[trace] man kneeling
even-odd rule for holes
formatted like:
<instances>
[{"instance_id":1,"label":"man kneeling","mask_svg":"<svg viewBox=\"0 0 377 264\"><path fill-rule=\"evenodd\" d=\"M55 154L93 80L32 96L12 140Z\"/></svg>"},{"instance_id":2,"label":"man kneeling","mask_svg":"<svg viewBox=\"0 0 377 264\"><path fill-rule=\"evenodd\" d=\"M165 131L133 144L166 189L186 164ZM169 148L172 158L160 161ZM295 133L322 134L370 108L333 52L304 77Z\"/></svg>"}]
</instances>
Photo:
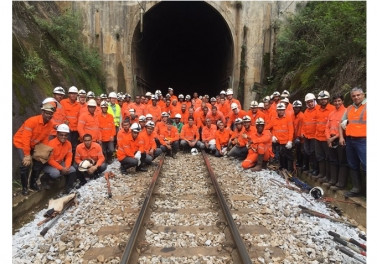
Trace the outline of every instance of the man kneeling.
<instances>
[{"instance_id":1,"label":"man kneeling","mask_svg":"<svg viewBox=\"0 0 377 264\"><path fill-rule=\"evenodd\" d=\"M269 130L264 130L265 123L263 118L258 118L255 123L256 124L256 128L255 132L251 133L251 138L248 138L248 145L247 143L248 150L248 154L246 158L242 163L242 167L245 169L251 168L251 171L260 171L263 166L263 162L267 162L270 158L274 156L272 149L272 136Z\"/></svg>"}]
</instances>

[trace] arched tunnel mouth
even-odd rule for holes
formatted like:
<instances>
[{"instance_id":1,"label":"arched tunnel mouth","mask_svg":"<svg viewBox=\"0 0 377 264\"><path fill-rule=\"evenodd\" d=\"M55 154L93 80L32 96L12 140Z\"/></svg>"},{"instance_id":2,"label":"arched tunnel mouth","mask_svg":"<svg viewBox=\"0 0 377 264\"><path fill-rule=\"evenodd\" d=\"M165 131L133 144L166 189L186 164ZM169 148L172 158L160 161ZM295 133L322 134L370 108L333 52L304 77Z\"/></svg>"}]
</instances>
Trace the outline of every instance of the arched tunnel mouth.
<instances>
[{"instance_id":1,"label":"arched tunnel mouth","mask_svg":"<svg viewBox=\"0 0 377 264\"><path fill-rule=\"evenodd\" d=\"M174 94L192 94L196 91L201 95L215 96L225 89L230 87L233 73L233 42L230 30L224 19L218 11L207 3L194 1L182 2L172 2L168 1L158 3L143 15L142 32L140 32L140 21L134 32L132 47L132 58L134 79L138 80L136 93L141 93L147 91L153 92L158 89L165 95L169 86L174 88Z\"/></svg>"}]
</instances>

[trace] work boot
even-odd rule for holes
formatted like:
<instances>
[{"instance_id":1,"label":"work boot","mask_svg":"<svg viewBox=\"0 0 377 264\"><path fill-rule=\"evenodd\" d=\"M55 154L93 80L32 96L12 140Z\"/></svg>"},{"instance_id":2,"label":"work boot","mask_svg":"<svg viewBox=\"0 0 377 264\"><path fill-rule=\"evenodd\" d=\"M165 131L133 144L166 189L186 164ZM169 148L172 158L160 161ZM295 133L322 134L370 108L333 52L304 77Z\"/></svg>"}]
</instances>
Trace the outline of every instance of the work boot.
<instances>
[{"instance_id":1,"label":"work boot","mask_svg":"<svg viewBox=\"0 0 377 264\"><path fill-rule=\"evenodd\" d=\"M261 171L262 167L263 160L264 156L263 154L259 154L257 160L257 164L249 170L252 171Z\"/></svg>"},{"instance_id":2,"label":"work boot","mask_svg":"<svg viewBox=\"0 0 377 264\"><path fill-rule=\"evenodd\" d=\"M330 181L323 184L325 186L329 187L335 185L337 183L338 175L338 166L334 164L333 164L331 165L330 166Z\"/></svg>"},{"instance_id":3,"label":"work boot","mask_svg":"<svg viewBox=\"0 0 377 264\"><path fill-rule=\"evenodd\" d=\"M355 170L351 169L350 172L352 178L352 182L353 188L349 191L345 193L344 194L345 197L353 197L360 196L361 194L361 179L360 174L358 170Z\"/></svg>"},{"instance_id":4,"label":"work boot","mask_svg":"<svg viewBox=\"0 0 377 264\"><path fill-rule=\"evenodd\" d=\"M321 179L324 180L326 179L326 167L325 160L321 160L323 161L318 162L319 172L317 175L312 174L313 176L312 178L316 179L320 179L321 182Z\"/></svg>"},{"instance_id":5,"label":"work boot","mask_svg":"<svg viewBox=\"0 0 377 264\"><path fill-rule=\"evenodd\" d=\"M41 183L41 188L44 189L49 190L51 188L49 184L49 175L46 173L44 173L41 177L40 179Z\"/></svg>"},{"instance_id":6,"label":"work boot","mask_svg":"<svg viewBox=\"0 0 377 264\"><path fill-rule=\"evenodd\" d=\"M333 190L340 190L345 188L347 183L348 175L348 167L346 166L340 166L338 174L338 180L335 186L331 186L330 189Z\"/></svg>"},{"instance_id":7,"label":"work boot","mask_svg":"<svg viewBox=\"0 0 377 264\"><path fill-rule=\"evenodd\" d=\"M148 171L144 166L144 164L142 164L136 167L136 171L148 172L146 171Z\"/></svg>"},{"instance_id":8,"label":"work boot","mask_svg":"<svg viewBox=\"0 0 377 264\"><path fill-rule=\"evenodd\" d=\"M40 171L38 170L32 170L31 176L30 179L30 189L34 190L35 191L39 191L40 189L36 181L37 181Z\"/></svg>"},{"instance_id":9,"label":"work boot","mask_svg":"<svg viewBox=\"0 0 377 264\"><path fill-rule=\"evenodd\" d=\"M106 154L108 155L107 156L106 161L108 164L112 164L113 160L113 153L111 152Z\"/></svg>"},{"instance_id":10,"label":"work boot","mask_svg":"<svg viewBox=\"0 0 377 264\"><path fill-rule=\"evenodd\" d=\"M27 167L25 168L21 168L20 171L21 171L20 175L22 187L22 195L26 196L27 195L29 194L28 185L28 169Z\"/></svg>"},{"instance_id":11,"label":"work boot","mask_svg":"<svg viewBox=\"0 0 377 264\"><path fill-rule=\"evenodd\" d=\"M267 169L268 161L263 161L262 164L262 169Z\"/></svg>"}]
</instances>

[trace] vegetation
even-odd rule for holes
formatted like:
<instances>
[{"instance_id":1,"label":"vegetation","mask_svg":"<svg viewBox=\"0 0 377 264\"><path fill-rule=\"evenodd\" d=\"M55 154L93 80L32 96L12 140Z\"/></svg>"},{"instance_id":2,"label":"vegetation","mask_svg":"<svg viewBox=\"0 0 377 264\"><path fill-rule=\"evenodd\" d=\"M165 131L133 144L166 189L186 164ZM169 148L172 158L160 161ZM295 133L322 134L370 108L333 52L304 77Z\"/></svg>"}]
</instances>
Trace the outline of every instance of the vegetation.
<instances>
[{"instance_id":1,"label":"vegetation","mask_svg":"<svg viewBox=\"0 0 377 264\"><path fill-rule=\"evenodd\" d=\"M266 79L270 81L269 94L274 90L280 90L287 89L293 92L305 94L307 90L316 91L323 89L334 89L339 91L348 82L353 85L366 79L365 63L366 57L366 2L333 1L329 2L307 2L305 6L301 6L296 14L288 19L286 23L277 25L278 33L272 73ZM355 61L359 63L348 66L357 68L360 72L353 84L350 79L336 80L349 61Z\"/></svg>"}]
</instances>

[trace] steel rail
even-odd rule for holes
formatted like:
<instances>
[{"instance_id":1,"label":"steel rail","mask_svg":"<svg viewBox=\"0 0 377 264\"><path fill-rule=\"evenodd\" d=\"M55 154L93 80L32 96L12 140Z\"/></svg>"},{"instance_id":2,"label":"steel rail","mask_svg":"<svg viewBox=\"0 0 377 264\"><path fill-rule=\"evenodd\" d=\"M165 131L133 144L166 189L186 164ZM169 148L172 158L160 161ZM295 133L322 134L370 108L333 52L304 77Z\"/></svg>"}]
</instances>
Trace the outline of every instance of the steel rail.
<instances>
[{"instance_id":1,"label":"steel rail","mask_svg":"<svg viewBox=\"0 0 377 264\"><path fill-rule=\"evenodd\" d=\"M122 256L120 263L123 264L129 263L131 256L134 251L134 248L136 240L138 236L139 231L143 223L144 217L148 207L150 203L151 197L153 193L155 186L157 180L160 173L161 168L164 162L165 154L166 153L163 153L161 159L160 158L159 164L152 177L151 183L145 198L141 209L137 219L134 225L130 236L125 249Z\"/></svg>"},{"instance_id":2,"label":"steel rail","mask_svg":"<svg viewBox=\"0 0 377 264\"><path fill-rule=\"evenodd\" d=\"M204 150L202 150L202 154L208 170L212 183L214 187L220 203L222 210L227 221L233 238L236 244L237 249L239 253L239 255L243 264L252 263L252 262L249 255L243 240L240 235L233 218L225 199L218 184L211 166L207 156Z\"/></svg>"}]
</instances>

